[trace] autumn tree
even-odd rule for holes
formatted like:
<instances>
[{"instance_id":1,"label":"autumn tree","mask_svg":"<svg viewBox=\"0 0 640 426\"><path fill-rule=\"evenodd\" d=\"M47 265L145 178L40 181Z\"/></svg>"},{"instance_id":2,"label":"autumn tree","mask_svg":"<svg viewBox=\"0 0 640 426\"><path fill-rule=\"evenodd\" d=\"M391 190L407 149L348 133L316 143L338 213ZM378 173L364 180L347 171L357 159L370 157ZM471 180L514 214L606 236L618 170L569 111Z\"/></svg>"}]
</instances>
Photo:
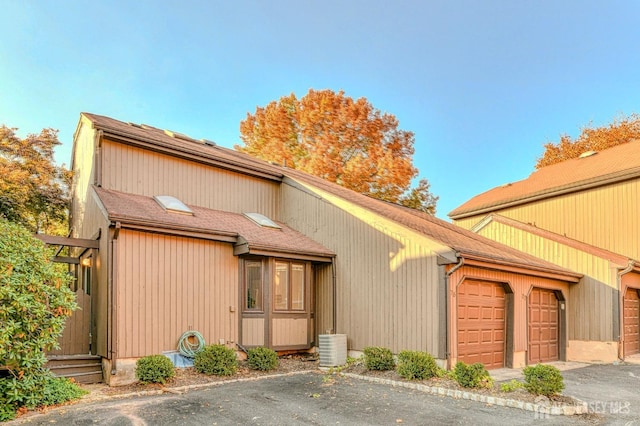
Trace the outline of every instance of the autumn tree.
<instances>
[{"instance_id":1,"label":"autumn tree","mask_svg":"<svg viewBox=\"0 0 640 426\"><path fill-rule=\"evenodd\" d=\"M564 161L570 159L579 157L583 153L589 151L599 151L632 141L636 139L640 140L640 115L636 114L632 114L629 116L621 116L617 118L610 124L600 127L593 127L592 123L582 128L578 137L574 139L565 134L560 136L560 141L556 143L550 141L544 145L545 150L542 156L538 160L535 166L537 169Z\"/></svg>"},{"instance_id":2,"label":"autumn tree","mask_svg":"<svg viewBox=\"0 0 640 426\"><path fill-rule=\"evenodd\" d=\"M1 125L0 130L0 216L10 221L22 224L33 232L41 231L51 233L66 228L71 173L63 167L56 165L53 158L54 148L60 144L57 135L59 131L52 129L44 129L38 134L30 134L25 138L21 138L16 135L17 129Z\"/></svg>"},{"instance_id":3,"label":"autumn tree","mask_svg":"<svg viewBox=\"0 0 640 426\"><path fill-rule=\"evenodd\" d=\"M241 138L245 145L234 148L251 155L312 174L374 198L396 203L409 203L412 207L434 214L437 198L428 191L429 185L427 181L410 190L411 181L418 173L412 162L414 139L413 132L398 129L398 121L394 115L376 110L366 98L353 99L345 95L343 91L321 90L317 91L312 89L300 100L293 94L272 102L265 107L259 107L240 124Z\"/></svg>"}]
</instances>

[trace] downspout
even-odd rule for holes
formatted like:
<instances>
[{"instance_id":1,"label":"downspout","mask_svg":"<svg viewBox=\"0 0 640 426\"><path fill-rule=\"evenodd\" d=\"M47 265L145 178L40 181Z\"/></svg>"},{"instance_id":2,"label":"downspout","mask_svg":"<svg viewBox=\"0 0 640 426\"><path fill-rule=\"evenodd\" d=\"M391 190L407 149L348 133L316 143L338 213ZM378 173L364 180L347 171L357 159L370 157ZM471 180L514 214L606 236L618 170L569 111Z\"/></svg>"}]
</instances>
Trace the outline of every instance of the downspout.
<instances>
[{"instance_id":1,"label":"downspout","mask_svg":"<svg viewBox=\"0 0 640 426\"><path fill-rule=\"evenodd\" d=\"M457 254L455 255L460 259L458 263L445 273L445 290L446 294L445 313L445 353L447 365L447 369L451 369L450 347L449 332L449 313L450 295L449 286L450 276L460 268L464 265L464 258Z\"/></svg>"},{"instance_id":2,"label":"downspout","mask_svg":"<svg viewBox=\"0 0 640 426\"><path fill-rule=\"evenodd\" d=\"M111 333L111 350L110 354L111 358L111 375L116 375L117 371L116 365L118 352L117 349L117 323L116 319L117 313L117 304L115 303L117 291L117 241L121 227L121 222L116 222L112 239L110 242L110 286L111 292L109 300L110 321Z\"/></svg>"},{"instance_id":3,"label":"downspout","mask_svg":"<svg viewBox=\"0 0 640 426\"><path fill-rule=\"evenodd\" d=\"M619 291L618 304L619 319L618 330L618 339L619 343L618 348L618 358L622 361L624 357L623 350L623 344L624 334L623 329L624 325L624 294L622 286L622 276L632 271L636 265L636 262L632 260L629 260L628 264L625 268L620 270L617 274L617 282Z\"/></svg>"},{"instance_id":4,"label":"downspout","mask_svg":"<svg viewBox=\"0 0 640 426\"><path fill-rule=\"evenodd\" d=\"M332 326L333 334L337 334L337 277L335 261L335 257L332 257L331 261L332 269L332 303L333 307L332 318Z\"/></svg>"}]
</instances>

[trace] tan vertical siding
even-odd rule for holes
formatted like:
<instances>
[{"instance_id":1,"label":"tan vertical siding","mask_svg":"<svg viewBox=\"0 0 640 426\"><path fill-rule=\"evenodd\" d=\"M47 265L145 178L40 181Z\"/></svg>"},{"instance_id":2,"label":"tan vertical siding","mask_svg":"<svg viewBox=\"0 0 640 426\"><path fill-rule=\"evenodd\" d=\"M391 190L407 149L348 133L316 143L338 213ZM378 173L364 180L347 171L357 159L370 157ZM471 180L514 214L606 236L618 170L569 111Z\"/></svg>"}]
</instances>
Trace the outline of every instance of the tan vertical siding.
<instances>
[{"instance_id":1,"label":"tan vertical siding","mask_svg":"<svg viewBox=\"0 0 640 426\"><path fill-rule=\"evenodd\" d=\"M396 352L404 349L423 350L436 354L441 331L438 326L443 307L438 304L438 269L436 252L449 249L413 231L383 217L377 216L350 203L313 188L305 188L295 182L282 185L282 219L294 228L336 252L337 288L337 333L347 333L349 349L360 350L367 346L385 346ZM317 293L317 313L319 334L332 328L330 265L318 272Z\"/></svg>"},{"instance_id":2,"label":"tan vertical siding","mask_svg":"<svg viewBox=\"0 0 640 426\"><path fill-rule=\"evenodd\" d=\"M239 213L248 212L258 212L278 220L279 183L272 182L161 154L105 140L102 152L104 176L103 183L104 188L148 196L159 195L172 195L186 203L203 207Z\"/></svg>"},{"instance_id":3,"label":"tan vertical siding","mask_svg":"<svg viewBox=\"0 0 640 426\"><path fill-rule=\"evenodd\" d=\"M230 244L127 230L122 230L117 241L118 272L117 276L118 332L117 352L119 357L139 357L176 349L179 337L186 331L193 329L201 332L207 343L216 343L221 339L231 342L237 341L238 264Z\"/></svg>"},{"instance_id":4,"label":"tan vertical siding","mask_svg":"<svg viewBox=\"0 0 640 426\"><path fill-rule=\"evenodd\" d=\"M496 209L494 212L562 235L636 259L640 259L640 187L640 178L613 184L504 209ZM487 213L455 221L457 225L469 229L484 217Z\"/></svg>"},{"instance_id":5,"label":"tan vertical siding","mask_svg":"<svg viewBox=\"0 0 640 426\"><path fill-rule=\"evenodd\" d=\"M249 346L264 346L265 344L264 332L265 328L265 322L264 318L242 318L242 344Z\"/></svg>"},{"instance_id":6,"label":"tan vertical siding","mask_svg":"<svg viewBox=\"0 0 640 426\"><path fill-rule=\"evenodd\" d=\"M94 131L91 127L91 123L85 119L81 119L75 141L72 164L73 168L72 202L70 211L71 221L70 225L74 230L74 235L87 238L86 233L92 233L91 227L84 224L87 198L91 196L92 191L90 187L93 183L95 170L94 165ZM90 230L84 232L85 227Z\"/></svg>"},{"instance_id":7,"label":"tan vertical siding","mask_svg":"<svg viewBox=\"0 0 640 426\"><path fill-rule=\"evenodd\" d=\"M48 351L46 355L64 355L89 354L90 332L90 324L88 320L85 316L89 316L91 311L91 297L85 294L81 286L75 291L76 297L76 301L78 305L78 310L74 311L73 316L67 319L63 333L59 340L60 348Z\"/></svg>"},{"instance_id":8,"label":"tan vertical siding","mask_svg":"<svg viewBox=\"0 0 640 426\"><path fill-rule=\"evenodd\" d=\"M513 346L515 352L522 352L527 350L527 297L533 287L552 289L561 291L566 301L568 297L569 285L561 281L512 273L467 266L463 266L452 274L449 281L451 299L450 324L450 345L453 358L457 358L456 308L457 304L456 291L459 285L467 279L483 280L507 284L513 293L512 301L513 305L513 319L507 318L507 321L513 321ZM569 306L569 302L564 302Z\"/></svg>"},{"instance_id":9,"label":"tan vertical siding","mask_svg":"<svg viewBox=\"0 0 640 426\"><path fill-rule=\"evenodd\" d=\"M315 331L318 335L314 336L314 341L318 341L315 337L320 334L329 334L333 332L333 290L332 265L317 265L315 271Z\"/></svg>"},{"instance_id":10,"label":"tan vertical siding","mask_svg":"<svg viewBox=\"0 0 640 426\"><path fill-rule=\"evenodd\" d=\"M308 320L305 318L274 318L272 321L272 346L277 347L303 345L308 345Z\"/></svg>"},{"instance_id":11,"label":"tan vertical siding","mask_svg":"<svg viewBox=\"0 0 640 426\"><path fill-rule=\"evenodd\" d=\"M585 275L578 284L570 286L569 295L570 304L568 312L569 320L568 335L570 340L584 340L607 341L615 340L617 334L614 329L615 315L612 310L616 301L618 285L614 267L609 261L585 252L504 224L493 221L480 230L478 234L512 247L568 269L581 273Z\"/></svg>"}]
</instances>

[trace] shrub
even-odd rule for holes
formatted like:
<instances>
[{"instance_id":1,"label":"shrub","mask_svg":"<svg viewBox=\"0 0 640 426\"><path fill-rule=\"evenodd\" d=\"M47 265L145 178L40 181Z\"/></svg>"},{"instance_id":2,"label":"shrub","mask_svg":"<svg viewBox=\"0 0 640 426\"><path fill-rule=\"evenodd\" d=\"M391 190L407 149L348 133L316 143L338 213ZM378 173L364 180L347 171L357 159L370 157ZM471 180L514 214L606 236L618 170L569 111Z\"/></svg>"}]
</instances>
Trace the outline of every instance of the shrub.
<instances>
[{"instance_id":1,"label":"shrub","mask_svg":"<svg viewBox=\"0 0 640 426\"><path fill-rule=\"evenodd\" d=\"M413 380L421 380L439 376L441 374L434 358L429 353L416 351L405 351L400 352L398 355L397 373L403 378Z\"/></svg>"},{"instance_id":2,"label":"shrub","mask_svg":"<svg viewBox=\"0 0 640 426\"><path fill-rule=\"evenodd\" d=\"M0 325L0 364L8 369L7 374L0 378L0 419L11 418L20 407L30 408L42 404L44 392L50 385L48 370L44 369L46 362L45 352L57 346L57 340L62 333L67 318L77 306L75 302L75 294L68 288L72 278L50 261L51 251L47 250L42 242L34 238L27 229L0 218Z\"/></svg>"},{"instance_id":3,"label":"shrub","mask_svg":"<svg viewBox=\"0 0 640 426\"><path fill-rule=\"evenodd\" d=\"M50 377L44 391L43 400L41 401L42 405L53 405L60 404L64 402L79 398L88 393L89 392L81 388L75 383L68 378L60 377Z\"/></svg>"},{"instance_id":4,"label":"shrub","mask_svg":"<svg viewBox=\"0 0 640 426\"><path fill-rule=\"evenodd\" d=\"M78 398L87 393L74 383L67 379L55 377L46 369L41 369L35 372L31 372L19 378L13 376L3 377L0 381L0 421L5 421L14 418L18 409L23 408L34 408L40 406L44 406L57 404Z\"/></svg>"},{"instance_id":5,"label":"shrub","mask_svg":"<svg viewBox=\"0 0 640 426\"><path fill-rule=\"evenodd\" d=\"M511 380L511 381L503 383L500 386L500 390L503 392L512 392L516 390L520 389L524 387L524 384L514 379Z\"/></svg>"},{"instance_id":6,"label":"shrub","mask_svg":"<svg viewBox=\"0 0 640 426\"><path fill-rule=\"evenodd\" d=\"M174 365L169 358L163 355L152 355L138 359L136 363L136 369L135 373L137 378L143 383L164 383L175 375Z\"/></svg>"},{"instance_id":7,"label":"shrub","mask_svg":"<svg viewBox=\"0 0 640 426\"><path fill-rule=\"evenodd\" d=\"M234 350L223 345L215 344L213 345L205 346L202 351L198 352L195 356L194 361L194 366L197 371L203 374L224 376L233 375L237 370L238 364Z\"/></svg>"},{"instance_id":8,"label":"shrub","mask_svg":"<svg viewBox=\"0 0 640 426\"><path fill-rule=\"evenodd\" d=\"M273 350L268 348L262 347L257 347L248 350L247 355L248 364L251 369L256 370L267 371L272 370L277 368L278 364L278 360L277 353Z\"/></svg>"},{"instance_id":9,"label":"shrub","mask_svg":"<svg viewBox=\"0 0 640 426\"><path fill-rule=\"evenodd\" d=\"M544 395L549 397L561 392L564 388L563 377L560 372L556 367L549 365L537 364L537 365L524 368L525 383L524 386L527 391L535 395Z\"/></svg>"},{"instance_id":10,"label":"shrub","mask_svg":"<svg viewBox=\"0 0 640 426\"><path fill-rule=\"evenodd\" d=\"M463 362L457 362L454 369L454 376L457 383L466 388L489 388L493 386L493 381L488 372L483 364L479 363L468 365Z\"/></svg>"},{"instance_id":11,"label":"shrub","mask_svg":"<svg viewBox=\"0 0 640 426\"><path fill-rule=\"evenodd\" d=\"M364 353L365 367L369 370L375 370L382 371L391 370L395 368L395 363L392 352L389 349L381 347L364 347Z\"/></svg>"}]
</instances>

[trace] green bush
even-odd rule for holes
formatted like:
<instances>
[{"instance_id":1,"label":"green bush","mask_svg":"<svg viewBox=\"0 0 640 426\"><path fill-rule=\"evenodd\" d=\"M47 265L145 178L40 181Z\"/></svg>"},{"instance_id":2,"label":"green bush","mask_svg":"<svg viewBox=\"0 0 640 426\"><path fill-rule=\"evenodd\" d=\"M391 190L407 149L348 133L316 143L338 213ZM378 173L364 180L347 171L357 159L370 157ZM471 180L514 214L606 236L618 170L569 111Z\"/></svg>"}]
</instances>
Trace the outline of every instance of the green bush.
<instances>
[{"instance_id":1,"label":"green bush","mask_svg":"<svg viewBox=\"0 0 640 426\"><path fill-rule=\"evenodd\" d=\"M493 385L493 381L484 365L480 363L475 363L471 365L468 365L461 361L456 363L454 370L454 376L457 383L466 388L491 388Z\"/></svg>"},{"instance_id":2,"label":"green bush","mask_svg":"<svg viewBox=\"0 0 640 426\"><path fill-rule=\"evenodd\" d=\"M205 346L202 351L198 352L195 356L194 361L194 366L197 371L203 374L225 376L232 375L237 371L238 363L236 357L235 351L223 345L214 344L214 345Z\"/></svg>"},{"instance_id":3,"label":"green bush","mask_svg":"<svg viewBox=\"0 0 640 426\"><path fill-rule=\"evenodd\" d=\"M247 355L248 364L251 369L256 370L267 371L276 369L278 365L278 358L277 353L273 350L268 348L262 347L257 347L248 350Z\"/></svg>"},{"instance_id":4,"label":"green bush","mask_svg":"<svg viewBox=\"0 0 640 426\"><path fill-rule=\"evenodd\" d=\"M500 386L500 390L503 392L512 392L516 390L520 389L524 387L524 384L514 379L511 380L511 381L503 383Z\"/></svg>"},{"instance_id":5,"label":"green bush","mask_svg":"<svg viewBox=\"0 0 640 426\"><path fill-rule=\"evenodd\" d=\"M163 355L153 355L139 358L136 363L136 369L135 373L137 378L143 383L160 383L164 384L170 378L174 377L175 373L174 365L169 358Z\"/></svg>"},{"instance_id":6,"label":"green bush","mask_svg":"<svg viewBox=\"0 0 640 426\"><path fill-rule=\"evenodd\" d=\"M391 350L381 347L364 347L364 353L365 367L369 370L375 370L382 371L391 370L395 368L395 362Z\"/></svg>"},{"instance_id":7,"label":"green bush","mask_svg":"<svg viewBox=\"0 0 640 426\"><path fill-rule=\"evenodd\" d=\"M78 385L67 378L61 377L50 377L44 391L43 400L41 401L41 405L54 405L82 397L84 395L88 394L88 391L81 388Z\"/></svg>"},{"instance_id":8,"label":"green bush","mask_svg":"<svg viewBox=\"0 0 640 426\"><path fill-rule=\"evenodd\" d=\"M524 368L523 372L525 377L525 382L524 386L527 391L535 395L539 395L552 396L561 392L564 388L563 376L556 367L549 365L537 364L537 365Z\"/></svg>"},{"instance_id":9,"label":"green bush","mask_svg":"<svg viewBox=\"0 0 640 426\"><path fill-rule=\"evenodd\" d=\"M412 351L405 350L400 352L398 356L397 372L402 378L413 380L423 380L438 376L441 374L433 356L426 352Z\"/></svg>"},{"instance_id":10,"label":"green bush","mask_svg":"<svg viewBox=\"0 0 640 426\"><path fill-rule=\"evenodd\" d=\"M47 369L40 369L34 373L25 375L20 378L11 376L0 379L0 421L5 421L14 418L16 413L19 408L23 407L31 409L37 407L58 404L74 399L76 399L87 393L87 392L68 379L64 378L54 377Z\"/></svg>"},{"instance_id":11,"label":"green bush","mask_svg":"<svg viewBox=\"0 0 640 426\"><path fill-rule=\"evenodd\" d=\"M66 320L77 307L74 293L68 288L72 278L50 261L52 252L46 249L43 243L33 237L27 229L0 219L0 325L0 365L8 368L7 375L0 377L0 419L11 418L21 406L29 408L42 405L45 391L50 385L48 370L44 369L46 362L45 352L57 346L57 340L63 331Z\"/></svg>"}]
</instances>

